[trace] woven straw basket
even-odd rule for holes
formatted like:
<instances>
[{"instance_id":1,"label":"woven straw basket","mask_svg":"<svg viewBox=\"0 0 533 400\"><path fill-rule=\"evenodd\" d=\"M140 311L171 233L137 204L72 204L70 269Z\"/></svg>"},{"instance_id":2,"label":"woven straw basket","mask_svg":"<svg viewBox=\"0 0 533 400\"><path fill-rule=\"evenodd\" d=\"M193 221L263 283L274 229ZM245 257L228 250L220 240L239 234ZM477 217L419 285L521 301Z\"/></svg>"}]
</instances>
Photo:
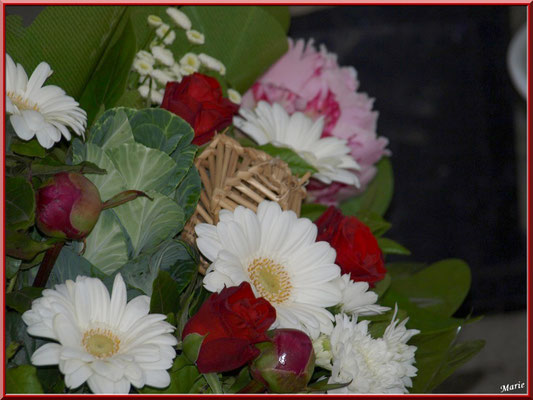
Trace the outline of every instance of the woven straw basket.
<instances>
[{"instance_id":1,"label":"woven straw basket","mask_svg":"<svg viewBox=\"0 0 533 400\"><path fill-rule=\"evenodd\" d=\"M198 205L195 212L186 225L182 233L182 238L192 244L196 244L196 236L194 228L198 223L218 224L218 212L222 209L233 211L237 206L241 205L256 211L259 203L265 200L277 201L283 210L292 210L299 215L302 202L307 194L303 186L309 178L309 173L300 178L293 176L287 164L284 162L256 149L243 147L235 140L223 134L215 135L211 143L198 157L195 164L199 172L203 187ZM203 258L198 269L204 274L208 264Z\"/></svg>"}]
</instances>

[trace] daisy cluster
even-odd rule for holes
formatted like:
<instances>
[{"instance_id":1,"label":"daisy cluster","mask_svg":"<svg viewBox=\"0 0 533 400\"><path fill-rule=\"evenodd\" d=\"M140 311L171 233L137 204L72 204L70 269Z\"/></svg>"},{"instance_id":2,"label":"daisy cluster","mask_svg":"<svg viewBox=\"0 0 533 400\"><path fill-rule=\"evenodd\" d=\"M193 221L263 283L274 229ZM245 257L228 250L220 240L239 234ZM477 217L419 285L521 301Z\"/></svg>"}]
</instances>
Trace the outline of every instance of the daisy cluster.
<instances>
[{"instance_id":1,"label":"daisy cluster","mask_svg":"<svg viewBox=\"0 0 533 400\"><path fill-rule=\"evenodd\" d=\"M215 71L224 76L226 72L224 64L216 58L204 53L196 53L191 50L196 46L204 45L206 39L204 34L192 28L192 23L190 19L185 13L174 7L168 7L166 12L173 26L180 32L184 32L187 40L190 45L189 51L176 60L175 55L170 47L176 39L176 30L166 23L158 15L148 15L147 24L155 30L155 36L149 46L149 50L140 50L136 55L132 67L139 75L139 85L138 90L143 98L148 99L155 105L160 105L163 100L166 84L170 82L180 82L184 76L190 75L203 69Z\"/></svg>"}]
</instances>

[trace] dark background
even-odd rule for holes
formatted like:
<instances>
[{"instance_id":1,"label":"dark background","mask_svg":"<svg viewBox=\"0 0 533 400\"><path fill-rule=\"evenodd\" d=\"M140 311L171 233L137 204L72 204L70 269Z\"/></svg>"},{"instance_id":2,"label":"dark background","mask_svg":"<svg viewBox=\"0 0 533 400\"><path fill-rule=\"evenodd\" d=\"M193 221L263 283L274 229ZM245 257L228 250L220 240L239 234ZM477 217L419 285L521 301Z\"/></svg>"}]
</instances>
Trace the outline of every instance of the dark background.
<instances>
[{"instance_id":1,"label":"dark background","mask_svg":"<svg viewBox=\"0 0 533 400\"><path fill-rule=\"evenodd\" d=\"M387 235L410 249L412 253L409 259L431 263L446 258L460 258L468 262L472 270L472 290L457 315L488 313L526 309L526 234L520 226L519 204L517 182L518 168L526 169L526 163L517 166L513 106L521 100L513 87L506 67L506 52L511 39L510 6L338 6L292 18L290 32L292 38L314 38L317 44L325 44L330 52L338 53L339 65L353 65L358 72L360 90L375 98L375 108L379 111L378 134L389 138L395 182L394 197L386 216L393 226ZM526 147L525 136L520 146Z\"/></svg>"}]
</instances>

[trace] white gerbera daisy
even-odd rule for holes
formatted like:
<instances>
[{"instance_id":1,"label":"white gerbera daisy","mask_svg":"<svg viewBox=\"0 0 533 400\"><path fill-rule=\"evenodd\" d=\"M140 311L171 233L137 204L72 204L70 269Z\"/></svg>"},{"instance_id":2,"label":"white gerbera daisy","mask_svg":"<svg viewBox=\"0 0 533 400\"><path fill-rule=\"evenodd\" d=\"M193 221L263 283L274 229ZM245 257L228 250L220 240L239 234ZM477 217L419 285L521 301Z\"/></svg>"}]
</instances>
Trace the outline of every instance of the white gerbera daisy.
<instances>
[{"instance_id":1,"label":"white gerbera daisy","mask_svg":"<svg viewBox=\"0 0 533 400\"><path fill-rule=\"evenodd\" d=\"M260 145L271 143L276 146L290 148L319 171L312 176L327 184L335 181L351 185L359 186L359 181L357 177L351 170L359 169L359 165L350 155L350 150L345 140L333 137L321 138L324 124L323 116L315 121L299 111L290 115L277 103L271 105L261 100L253 111L244 108L240 109L241 118L236 116L233 120L235 125Z\"/></svg>"},{"instance_id":2,"label":"white gerbera daisy","mask_svg":"<svg viewBox=\"0 0 533 400\"><path fill-rule=\"evenodd\" d=\"M176 37L176 35L174 31L169 32L170 28L169 25L162 23L156 31L156 35L160 38L164 40L162 41L167 45L169 45L173 43Z\"/></svg>"},{"instance_id":3,"label":"white gerbera daisy","mask_svg":"<svg viewBox=\"0 0 533 400\"><path fill-rule=\"evenodd\" d=\"M416 346L410 346L406 344L411 337L420 332L416 330L407 330L405 326L407 319L398 324L395 313L391 322L382 338L373 339L368 332L369 321L357 322L357 317L351 318L345 314L335 315L336 325L330 337L330 344L332 359L331 369L332 373L329 383L341 383L352 382L346 387L329 391L329 393L360 393L383 394L400 394L408 392L407 388L412 386L412 377L416 376L417 370L414 366Z\"/></svg>"},{"instance_id":4,"label":"white gerbera daisy","mask_svg":"<svg viewBox=\"0 0 533 400\"><path fill-rule=\"evenodd\" d=\"M366 316L380 314L390 309L389 307L385 307L375 304L379 296L374 292L368 290L370 285L366 282L355 282L351 280L349 274L345 274L334 281L342 295L342 298L340 306L341 311L348 314Z\"/></svg>"},{"instance_id":5,"label":"white gerbera daisy","mask_svg":"<svg viewBox=\"0 0 533 400\"><path fill-rule=\"evenodd\" d=\"M171 8L171 7L166 9L166 12L173 20L178 26L185 30L190 30L192 26L191 22L188 16L177 8Z\"/></svg>"},{"instance_id":6,"label":"white gerbera daisy","mask_svg":"<svg viewBox=\"0 0 533 400\"><path fill-rule=\"evenodd\" d=\"M201 33L195 30L187 30L186 33L187 38L190 43L200 45L204 44L205 40L205 36Z\"/></svg>"},{"instance_id":7,"label":"white gerbera daisy","mask_svg":"<svg viewBox=\"0 0 533 400\"><path fill-rule=\"evenodd\" d=\"M46 62L41 62L36 68L29 79L21 64L16 65L10 56L6 53L6 111L10 116L10 121L17 136L26 141L36 136L39 144L45 148L50 148L63 137L70 141L71 135L68 128L72 129L77 135L83 136L87 120L86 113L73 98L65 94L64 90L54 85L43 86L44 81L53 73L50 67Z\"/></svg>"},{"instance_id":8,"label":"white gerbera daisy","mask_svg":"<svg viewBox=\"0 0 533 400\"><path fill-rule=\"evenodd\" d=\"M250 283L256 295L265 298L276 308L277 319L273 327L295 328L305 331L312 337L317 337L320 332L331 332L333 316L326 308L338 304L341 296L332 281L340 275L340 268L335 264L336 252L327 242L316 242L317 228L309 219L297 217L293 211L283 211L276 202L264 201L258 205L257 214L249 209L239 206L232 212L223 209L219 215L220 222L216 225L198 224L195 229L198 236L197 243L199 250L212 262L203 281L206 289L212 292L221 290L226 286L236 286L245 281Z\"/></svg>"},{"instance_id":9,"label":"white gerbera daisy","mask_svg":"<svg viewBox=\"0 0 533 400\"><path fill-rule=\"evenodd\" d=\"M99 279L78 276L75 282L68 279L64 284L56 285L54 290L48 289L44 290L41 297L33 301L31 309L23 314L22 318L28 326L27 330L30 335L51 339L60 343L48 343L38 348L33 354L31 360L33 365L59 365L59 369L65 376L65 383L68 388L76 388L86 382L94 393L129 393L131 384L139 389L145 385L161 388L168 386L170 382L169 370L176 354L174 347L177 343L176 337L171 334L175 327L164 321L167 316L160 314L149 314L150 298L146 296L139 296L127 303L126 287L121 275L117 274L115 278L111 298L107 289Z\"/></svg>"}]
</instances>

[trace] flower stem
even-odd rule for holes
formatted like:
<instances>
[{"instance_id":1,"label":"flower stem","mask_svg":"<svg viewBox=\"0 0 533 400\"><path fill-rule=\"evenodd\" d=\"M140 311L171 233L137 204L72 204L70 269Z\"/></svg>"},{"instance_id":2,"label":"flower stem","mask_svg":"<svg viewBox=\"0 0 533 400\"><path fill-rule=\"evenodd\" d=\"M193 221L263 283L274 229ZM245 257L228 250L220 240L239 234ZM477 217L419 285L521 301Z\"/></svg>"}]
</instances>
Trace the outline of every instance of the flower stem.
<instances>
[{"instance_id":1,"label":"flower stem","mask_svg":"<svg viewBox=\"0 0 533 400\"><path fill-rule=\"evenodd\" d=\"M6 293L9 293L13 291L18 275L18 270L17 272L9 281L8 286L6 290Z\"/></svg>"},{"instance_id":2,"label":"flower stem","mask_svg":"<svg viewBox=\"0 0 533 400\"><path fill-rule=\"evenodd\" d=\"M134 190L127 190L129 191L124 191L114 196L110 199L104 202L102 206L102 210L118 206L142 196L147 198L153 201L153 199L142 191Z\"/></svg>"},{"instance_id":3,"label":"flower stem","mask_svg":"<svg viewBox=\"0 0 533 400\"><path fill-rule=\"evenodd\" d=\"M58 242L51 248L47 250L38 271L33 283L33 287L45 287L49 277L52 269L58 257L65 242Z\"/></svg>"}]
</instances>

